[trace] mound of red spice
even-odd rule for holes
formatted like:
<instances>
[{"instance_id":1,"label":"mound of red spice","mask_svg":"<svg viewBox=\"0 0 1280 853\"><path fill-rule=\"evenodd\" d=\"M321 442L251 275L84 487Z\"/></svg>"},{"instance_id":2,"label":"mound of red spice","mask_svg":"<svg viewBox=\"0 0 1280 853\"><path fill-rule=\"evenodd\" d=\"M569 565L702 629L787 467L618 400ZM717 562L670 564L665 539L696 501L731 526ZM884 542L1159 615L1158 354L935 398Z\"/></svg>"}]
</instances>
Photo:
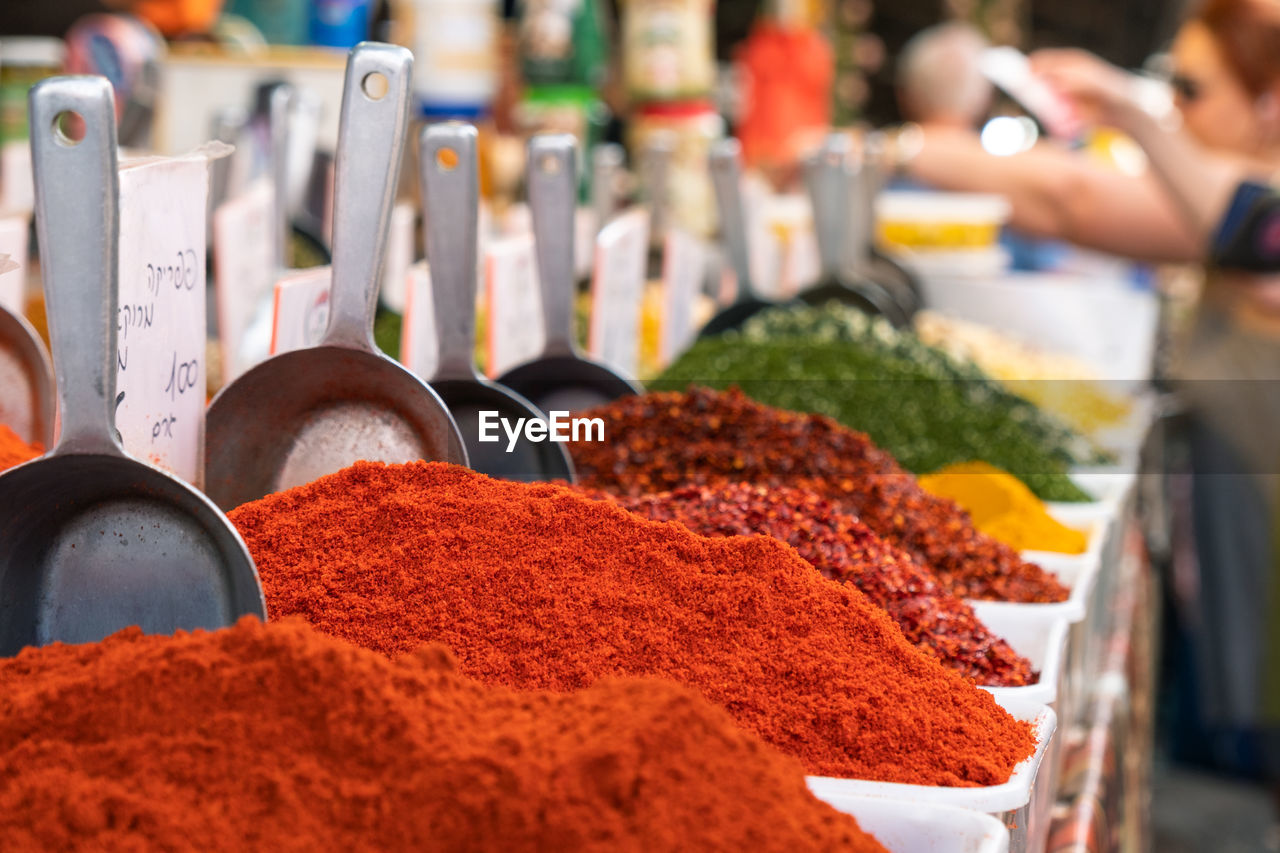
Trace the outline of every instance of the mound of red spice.
<instances>
[{"instance_id":1,"label":"mound of red spice","mask_svg":"<svg viewBox=\"0 0 1280 853\"><path fill-rule=\"evenodd\" d=\"M272 615L301 615L322 631L390 655L404 654L426 641L439 641L456 652L461 670L487 683L517 688L579 689L609 675L660 675L697 688L745 726L821 775L940 785L986 785L1005 782L1016 764L1035 749L1030 726L1009 716L988 694L911 646L887 615L854 588L825 579L789 547L768 537L706 538L675 524L650 522L605 501L590 499L561 486L504 482L446 463L359 464L319 480L242 506L229 514L254 555Z\"/></svg>"},{"instance_id":2,"label":"mound of red spice","mask_svg":"<svg viewBox=\"0 0 1280 853\"><path fill-rule=\"evenodd\" d=\"M815 493L786 487L769 488L742 483L732 483L714 488L693 486L639 498L614 498L628 510L657 521L676 521L705 536L768 535L787 543L827 578L851 583L888 612L910 642L977 683L990 686L1023 686L1037 682L1029 661L986 628L969 605L942 589L930 572L897 547L886 542L853 516L837 511L831 503Z\"/></svg>"},{"instance_id":3,"label":"mound of red spice","mask_svg":"<svg viewBox=\"0 0 1280 853\"><path fill-rule=\"evenodd\" d=\"M880 844L806 790L801 766L735 725L729 716L686 688L658 679L605 680L576 693L524 692L484 686L458 673L447 650L429 645L395 661L318 634L299 620L264 625L248 617L232 629L152 638L130 629L97 644L30 649L0 664L0 847L9 853L32 850L359 850L633 850L741 849L885 852Z\"/></svg>"},{"instance_id":4,"label":"mound of red spice","mask_svg":"<svg viewBox=\"0 0 1280 853\"><path fill-rule=\"evenodd\" d=\"M685 393L655 393L627 397L579 414L604 420L606 441L570 443L569 447L581 485L620 495L637 496L686 486L741 481L767 486L791 486L817 492L856 516L878 535L899 546L928 566L942 585L957 597L1030 603L1066 601L1069 591L1039 566L1023 561L1012 548L977 531L964 510L952 501L928 494L890 455L873 444L868 437L823 416L780 410L756 403L737 390L721 392L695 386Z\"/></svg>"},{"instance_id":5,"label":"mound of red spice","mask_svg":"<svg viewBox=\"0 0 1280 853\"><path fill-rule=\"evenodd\" d=\"M29 444L22 439L7 425L0 424L0 471L13 467L43 454L44 450L40 443Z\"/></svg>"}]
</instances>

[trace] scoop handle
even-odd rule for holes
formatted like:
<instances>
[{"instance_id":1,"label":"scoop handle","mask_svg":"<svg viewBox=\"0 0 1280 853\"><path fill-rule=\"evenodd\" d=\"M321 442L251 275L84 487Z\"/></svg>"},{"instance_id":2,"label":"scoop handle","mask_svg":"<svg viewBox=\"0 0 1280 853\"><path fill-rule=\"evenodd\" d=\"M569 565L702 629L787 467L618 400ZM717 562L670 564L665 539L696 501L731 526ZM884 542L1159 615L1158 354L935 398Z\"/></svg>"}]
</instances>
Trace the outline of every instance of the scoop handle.
<instances>
[{"instance_id":1,"label":"scoop handle","mask_svg":"<svg viewBox=\"0 0 1280 853\"><path fill-rule=\"evenodd\" d=\"M438 365L432 380L479 379L474 362L475 318L475 293L477 269L478 206L478 179L476 149L477 130L469 124L448 123L427 126L420 136L421 187L426 225L426 238L438 343Z\"/></svg>"},{"instance_id":2,"label":"scoop handle","mask_svg":"<svg viewBox=\"0 0 1280 853\"><path fill-rule=\"evenodd\" d=\"M737 278L738 288L736 302L742 302L755 298L751 279L744 206L741 191L741 146L737 139L729 138L715 142L709 156L709 164L719 215L721 234L729 260Z\"/></svg>"},{"instance_id":3,"label":"scoop handle","mask_svg":"<svg viewBox=\"0 0 1280 853\"><path fill-rule=\"evenodd\" d=\"M364 41L351 49L347 63L337 146L334 200L332 284L329 325L322 344L376 353L373 335L374 317L391 216L405 143L409 112L412 54L403 47Z\"/></svg>"},{"instance_id":4,"label":"scoop handle","mask_svg":"<svg viewBox=\"0 0 1280 853\"><path fill-rule=\"evenodd\" d=\"M107 79L95 76L57 77L38 83L29 94L30 127L39 247L58 396L61 425L54 454L91 453L125 456L115 425L117 340L118 208L117 138L113 92ZM80 116L84 136L77 143L58 129L59 117L70 111Z\"/></svg>"},{"instance_id":5,"label":"scoop handle","mask_svg":"<svg viewBox=\"0 0 1280 853\"><path fill-rule=\"evenodd\" d=\"M292 104L296 94L293 85L281 82L272 86L268 98L268 113L267 117L270 173L273 186L273 260L277 273L287 269L289 237L291 232L288 199L289 182L288 155L290 147L290 117Z\"/></svg>"},{"instance_id":6,"label":"scoop handle","mask_svg":"<svg viewBox=\"0 0 1280 853\"><path fill-rule=\"evenodd\" d=\"M875 223L875 199L880 190L883 178L875 164L879 162L884 143L881 134L871 133L864 139L860 165L852 176L851 201L851 215L845 235L847 242L847 261L858 274L866 276L870 273Z\"/></svg>"},{"instance_id":7,"label":"scoop handle","mask_svg":"<svg viewBox=\"0 0 1280 853\"><path fill-rule=\"evenodd\" d=\"M591 203L595 221L594 226L597 233L607 225L615 210L617 178L624 167L625 155L623 147L616 143L603 142L596 145L592 152Z\"/></svg>"},{"instance_id":8,"label":"scoop handle","mask_svg":"<svg viewBox=\"0 0 1280 853\"><path fill-rule=\"evenodd\" d=\"M533 136L528 145L527 192L534 234L545 335L543 357L578 354L572 337L573 315L576 198L577 194L576 142L568 133Z\"/></svg>"},{"instance_id":9,"label":"scoop handle","mask_svg":"<svg viewBox=\"0 0 1280 853\"><path fill-rule=\"evenodd\" d=\"M830 134L817 151L805 161L804 176L812 208L814 229L818 245L823 277L829 279L838 277L841 266L842 238L848 227L851 188L849 177L848 157L852 147L849 138L842 134Z\"/></svg>"}]
</instances>

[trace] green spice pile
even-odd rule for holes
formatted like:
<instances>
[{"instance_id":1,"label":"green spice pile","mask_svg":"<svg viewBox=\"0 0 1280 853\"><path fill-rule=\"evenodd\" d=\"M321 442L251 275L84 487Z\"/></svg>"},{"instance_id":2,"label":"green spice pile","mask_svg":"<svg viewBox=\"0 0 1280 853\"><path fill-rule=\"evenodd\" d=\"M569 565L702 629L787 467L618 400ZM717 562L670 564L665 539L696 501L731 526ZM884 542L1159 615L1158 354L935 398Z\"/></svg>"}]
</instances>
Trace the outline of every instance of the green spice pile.
<instances>
[{"instance_id":1,"label":"green spice pile","mask_svg":"<svg viewBox=\"0 0 1280 853\"><path fill-rule=\"evenodd\" d=\"M867 433L911 472L927 473L952 464L981 459L1015 475L1045 500L1082 501L1090 498L1066 476L1072 464L1098 462L1103 458L1089 440L1078 435L982 374L878 318L869 318L849 306L832 304L823 308L779 307L753 317L741 332L698 341L651 385L657 390L678 390L695 383L717 388L736 386L755 399L780 408L824 414Z\"/></svg>"},{"instance_id":2,"label":"green spice pile","mask_svg":"<svg viewBox=\"0 0 1280 853\"><path fill-rule=\"evenodd\" d=\"M628 510L657 521L676 521L705 536L768 535L787 543L827 578L851 583L888 612L911 643L977 683L986 686L1025 686L1038 680L1029 663L979 621L969 605L942 589L932 574L901 549L886 542L853 516L840 512L819 494L799 489L732 483L715 488L692 486L656 495L613 498Z\"/></svg>"},{"instance_id":3,"label":"green spice pile","mask_svg":"<svg viewBox=\"0 0 1280 853\"><path fill-rule=\"evenodd\" d=\"M1010 547L978 532L965 512L952 501L930 495L884 451L863 434L846 428L827 417L771 408L747 398L740 392L693 388L685 393L657 393L627 397L580 414L604 419L607 442L576 442L569 445L581 485L619 495L640 496L690 485L712 486L739 481L770 487L787 486L812 490L854 515L878 535L908 552L931 570L943 587L957 597L1030 603L1065 601L1069 591L1040 567L1022 560Z\"/></svg>"}]
</instances>

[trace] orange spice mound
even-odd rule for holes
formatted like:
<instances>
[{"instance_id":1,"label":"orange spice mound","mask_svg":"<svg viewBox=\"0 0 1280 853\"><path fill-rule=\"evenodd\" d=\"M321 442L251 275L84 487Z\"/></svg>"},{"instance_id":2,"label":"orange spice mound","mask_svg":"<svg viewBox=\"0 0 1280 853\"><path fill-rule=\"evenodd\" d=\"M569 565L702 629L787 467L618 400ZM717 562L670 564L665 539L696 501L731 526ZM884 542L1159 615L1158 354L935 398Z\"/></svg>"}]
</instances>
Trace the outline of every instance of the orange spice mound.
<instances>
[{"instance_id":1,"label":"orange spice mound","mask_svg":"<svg viewBox=\"0 0 1280 853\"><path fill-rule=\"evenodd\" d=\"M1003 783L1035 746L1030 726L1011 717L985 692L910 645L884 611L850 586L825 579L788 546L767 537L705 538L678 524L647 521L605 501L593 500L560 486L499 481L457 466L423 462L398 465L360 463L317 481L246 504L229 514L257 561L270 613L302 616L322 631L393 656L435 640L454 650L462 671L486 683L524 689L574 690L607 676L660 675L699 689L743 726L802 762L812 774L960 787Z\"/></svg>"},{"instance_id":2,"label":"orange spice mound","mask_svg":"<svg viewBox=\"0 0 1280 853\"><path fill-rule=\"evenodd\" d=\"M29 444L24 441L8 426L0 423L0 472L35 458L43 454L44 448L39 443Z\"/></svg>"},{"instance_id":3,"label":"orange spice mound","mask_svg":"<svg viewBox=\"0 0 1280 853\"><path fill-rule=\"evenodd\" d=\"M604 680L577 693L521 692L480 684L458 673L447 650L429 645L395 661L323 636L297 619L264 625L248 617L230 629L157 638L129 629L97 644L30 649L0 664L0 847L8 853L51 850L575 850L845 850L884 853L882 845L807 791L799 764L769 748L691 690L658 680Z\"/></svg>"}]
</instances>

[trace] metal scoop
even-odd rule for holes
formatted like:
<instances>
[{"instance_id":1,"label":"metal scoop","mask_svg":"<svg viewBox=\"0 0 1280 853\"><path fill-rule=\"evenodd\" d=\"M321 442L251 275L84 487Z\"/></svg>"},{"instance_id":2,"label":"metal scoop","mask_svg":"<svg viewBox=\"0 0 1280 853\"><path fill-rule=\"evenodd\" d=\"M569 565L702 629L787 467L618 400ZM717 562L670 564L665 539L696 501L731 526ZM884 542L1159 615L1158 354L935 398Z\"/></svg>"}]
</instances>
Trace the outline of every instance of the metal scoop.
<instances>
[{"instance_id":1,"label":"metal scoop","mask_svg":"<svg viewBox=\"0 0 1280 853\"><path fill-rule=\"evenodd\" d=\"M874 244L873 234L875 219L874 202L884 183L884 176L875 164L881 160L880 150L884 145L881 133L871 133L866 140L861 166L853 176L854 191L852 195L855 207L848 224L849 230L846 234L852 269L862 278L877 283L891 295L909 318L922 309L924 301L922 288L916 278L896 261L879 251Z\"/></svg>"},{"instance_id":2,"label":"metal scoop","mask_svg":"<svg viewBox=\"0 0 1280 853\"><path fill-rule=\"evenodd\" d=\"M708 321L699 333L699 337L711 337L739 327L755 314L772 307L774 303L762 300L755 295L751 279L744 206L741 194L741 150L738 140L731 138L717 142L713 147L710 156L710 169L718 206L721 233L729 259L737 279L737 295L734 302L721 310Z\"/></svg>"},{"instance_id":3,"label":"metal scoop","mask_svg":"<svg viewBox=\"0 0 1280 853\"><path fill-rule=\"evenodd\" d=\"M536 359L511 369L497 380L546 412L577 411L609 402L620 397L641 392L642 388L604 365L581 356L573 339L574 245L576 190L575 141L569 134L533 136L528 145L527 191L535 239L545 335L543 353Z\"/></svg>"},{"instance_id":4,"label":"metal scoop","mask_svg":"<svg viewBox=\"0 0 1280 853\"><path fill-rule=\"evenodd\" d=\"M53 373L49 355L34 328L21 316L0 306L0 390L0 423L9 427L25 442L40 442L47 448L51 443L54 421Z\"/></svg>"},{"instance_id":5,"label":"metal scoop","mask_svg":"<svg viewBox=\"0 0 1280 853\"><path fill-rule=\"evenodd\" d=\"M460 433L439 397L415 375L376 349L371 330L408 115L411 54L401 47L364 42L353 48L348 60L339 133L335 190L333 266L328 330L320 346L278 354L244 374L217 394L208 411L206 459L207 493L224 510L278 491L304 484L362 460L397 462L425 459L467 464Z\"/></svg>"},{"instance_id":6,"label":"metal scoop","mask_svg":"<svg viewBox=\"0 0 1280 853\"><path fill-rule=\"evenodd\" d=\"M883 316L899 328L910 322L907 313L884 287L875 281L844 273L841 268L842 239L847 231L851 190L848 157L852 147L849 139L842 134L831 134L819 151L805 162L804 175L813 210L814 229L817 236L822 268L822 280L798 295L798 299L810 305L820 305L832 300L851 305L868 314Z\"/></svg>"},{"instance_id":7,"label":"metal scoop","mask_svg":"<svg viewBox=\"0 0 1280 853\"><path fill-rule=\"evenodd\" d=\"M472 468L491 476L521 481L573 479L573 468L563 442L529 441L522 430L513 443L499 423L507 422L513 430L520 421L546 421L546 416L524 398L480 376L474 365L476 254L479 206L475 127L466 124L450 123L430 126L423 131L420 144L421 177L438 346L438 366L429 383L442 398L460 427ZM481 412L492 418L489 432L497 441L481 441Z\"/></svg>"},{"instance_id":8,"label":"metal scoop","mask_svg":"<svg viewBox=\"0 0 1280 853\"><path fill-rule=\"evenodd\" d=\"M112 89L101 77L65 77L38 83L31 93L31 125L37 221L61 415L60 435L50 454L0 474L0 654L11 655L28 645L92 642L135 624L150 633L226 626L247 613L265 618L264 600L253 561L238 534L214 504L192 487L125 454L115 429L118 177ZM67 111L82 117L86 135L77 144L61 134L54 124Z\"/></svg>"}]
</instances>

